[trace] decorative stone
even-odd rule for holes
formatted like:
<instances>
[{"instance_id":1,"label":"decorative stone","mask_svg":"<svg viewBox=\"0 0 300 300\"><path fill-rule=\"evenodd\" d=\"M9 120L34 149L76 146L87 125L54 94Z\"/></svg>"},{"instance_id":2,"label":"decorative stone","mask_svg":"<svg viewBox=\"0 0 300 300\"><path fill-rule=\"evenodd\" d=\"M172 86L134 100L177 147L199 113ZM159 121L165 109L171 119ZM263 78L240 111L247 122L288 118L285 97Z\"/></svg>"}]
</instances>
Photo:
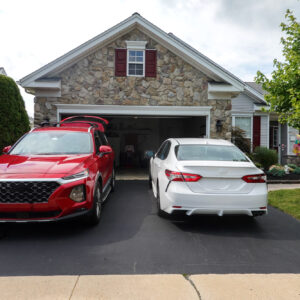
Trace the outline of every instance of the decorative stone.
<instances>
[{"instance_id":1,"label":"decorative stone","mask_svg":"<svg viewBox=\"0 0 300 300\"><path fill-rule=\"evenodd\" d=\"M182 88L181 87L177 87L179 88L176 88L177 99L179 100L183 100L184 93Z\"/></svg>"},{"instance_id":2,"label":"decorative stone","mask_svg":"<svg viewBox=\"0 0 300 300\"><path fill-rule=\"evenodd\" d=\"M193 97L193 101L196 102L200 101L200 93L196 91L195 93L194 91Z\"/></svg>"},{"instance_id":3,"label":"decorative stone","mask_svg":"<svg viewBox=\"0 0 300 300\"><path fill-rule=\"evenodd\" d=\"M56 75L61 78L62 86L62 93L61 97L56 99L52 98L36 97L35 102L35 123L40 123L46 116L55 120L57 115L55 103L78 104L117 105L178 105L211 106L210 123L211 137L222 138L229 138L231 130L231 100L207 100L207 83L209 79L200 71L193 66L184 61L173 53L137 29L133 29L132 31L118 38L102 48L97 50L70 67ZM114 77L114 48L126 48L125 40L139 40L148 41L147 47L157 50L157 78L127 77ZM216 121L222 118L223 128L222 133L216 132Z\"/></svg>"}]
</instances>

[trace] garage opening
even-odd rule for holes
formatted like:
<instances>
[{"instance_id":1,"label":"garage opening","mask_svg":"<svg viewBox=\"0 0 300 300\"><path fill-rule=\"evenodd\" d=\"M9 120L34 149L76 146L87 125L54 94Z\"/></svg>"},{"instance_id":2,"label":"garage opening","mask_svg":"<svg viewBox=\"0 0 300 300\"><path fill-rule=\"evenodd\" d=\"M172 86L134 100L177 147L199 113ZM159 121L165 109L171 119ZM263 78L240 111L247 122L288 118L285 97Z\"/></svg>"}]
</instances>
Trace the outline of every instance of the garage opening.
<instances>
[{"instance_id":1,"label":"garage opening","mask_svg":"<svg viewBox=\"0 0 300 300\"><path fill-rule=\"evenodd\" d=\"M206 126L206 120L207 116L186 116L182 117L176 116L161 116L157 117L151 116L140 116L100 115L109 121L106 133L108 140L115 152L115 162L117 170L117 179L148 179L148 167L150 158L157 150L163 141L168 138L191 137L205 137L207 133ZM71 115L63 114L61 119Z\"/></svg>"}]
</instances>

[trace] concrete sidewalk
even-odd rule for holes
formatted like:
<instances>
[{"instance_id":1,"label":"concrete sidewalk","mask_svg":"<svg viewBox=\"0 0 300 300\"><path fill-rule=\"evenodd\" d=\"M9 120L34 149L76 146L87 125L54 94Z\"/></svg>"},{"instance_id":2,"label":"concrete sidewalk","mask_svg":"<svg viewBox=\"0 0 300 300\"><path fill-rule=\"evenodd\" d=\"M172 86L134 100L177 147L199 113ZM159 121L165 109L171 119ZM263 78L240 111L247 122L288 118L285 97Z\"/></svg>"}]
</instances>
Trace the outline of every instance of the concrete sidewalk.
<instances>
[{"instance_id":1,"label":"concrete sidewalk","mask_svg":"<svg viewBox=\"0 0 300 300\"><path fill-rule=\"evenodd\" d=\"M179 275L108 275L86 276L41 276L19 277L0 277L0 299L10 300L15 299L98 299L119 299L126 300L161 299L166 300L170 299L175 300L179 299L190 300L198 299L205 300L227 300L268 299L276 300L278 299L287 300L300 299L300 274L261 274L195 275L187 276Z\"/></svg>"},{"instance_id":2,"label":"concrete sidewalk","mask_svg":"<svg viewBox=\"0 0 300 300\"><path fill-rule=\"evenodd\" d=\"M268 184L268 191L278 190L285 189L300 189L300 184Z\"/></svg>"}]
</instances>

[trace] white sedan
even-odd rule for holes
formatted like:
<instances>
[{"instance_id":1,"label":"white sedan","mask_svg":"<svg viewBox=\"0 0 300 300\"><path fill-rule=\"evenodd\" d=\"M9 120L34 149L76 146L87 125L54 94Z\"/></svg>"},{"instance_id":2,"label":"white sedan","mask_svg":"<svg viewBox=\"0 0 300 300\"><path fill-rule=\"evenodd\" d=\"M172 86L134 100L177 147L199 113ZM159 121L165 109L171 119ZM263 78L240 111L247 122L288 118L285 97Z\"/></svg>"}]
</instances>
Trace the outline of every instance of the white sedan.
<instances>
[{"instance_id":1,"label":"white sedan","mask_svg":"<svg viewBox=\"0 0 300 300\"><path fill-rule=\"evenodd\" d=\"M189 138L172 138L165 141L161 146L155 155L150 161L149 181L158 204L158 215L162 216L166 214L186 213L186 215L201 214L215 214L222 216L225 214L242 214L255 217L267 213L267 192L266 177L262 170L258 169L249 158L234 145L228 141L215 139Z\"/></svg>"}]
</instances>

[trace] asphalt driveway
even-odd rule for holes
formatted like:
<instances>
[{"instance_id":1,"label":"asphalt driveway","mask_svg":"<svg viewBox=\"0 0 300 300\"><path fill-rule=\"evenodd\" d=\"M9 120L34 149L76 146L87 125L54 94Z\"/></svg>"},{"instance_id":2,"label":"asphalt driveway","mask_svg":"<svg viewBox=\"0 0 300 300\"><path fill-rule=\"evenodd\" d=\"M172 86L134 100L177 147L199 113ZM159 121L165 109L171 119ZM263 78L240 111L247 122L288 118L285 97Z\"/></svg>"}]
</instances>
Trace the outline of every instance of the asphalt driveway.
<instances>
[{"instance_id":1,"label":"asphalt driveway","mask_svg":"<svg viewBox=\"0 0 300 300\"><path fill-rule=\"evenodd\" d=\"M274 208L270 208L269 214L252 221L242 217L195 217L188 220L168 220L157 217L155 201L146 181L118 181L115 193L111 195L105 207L101 223L96 228L87 228L79 222L44 224L28 224L0 225L0 276L19 275L57 275L88 274L140 274L163 273L197 274L206 273L300 273L300 222Z\"/></svg>"}]
</instances>

